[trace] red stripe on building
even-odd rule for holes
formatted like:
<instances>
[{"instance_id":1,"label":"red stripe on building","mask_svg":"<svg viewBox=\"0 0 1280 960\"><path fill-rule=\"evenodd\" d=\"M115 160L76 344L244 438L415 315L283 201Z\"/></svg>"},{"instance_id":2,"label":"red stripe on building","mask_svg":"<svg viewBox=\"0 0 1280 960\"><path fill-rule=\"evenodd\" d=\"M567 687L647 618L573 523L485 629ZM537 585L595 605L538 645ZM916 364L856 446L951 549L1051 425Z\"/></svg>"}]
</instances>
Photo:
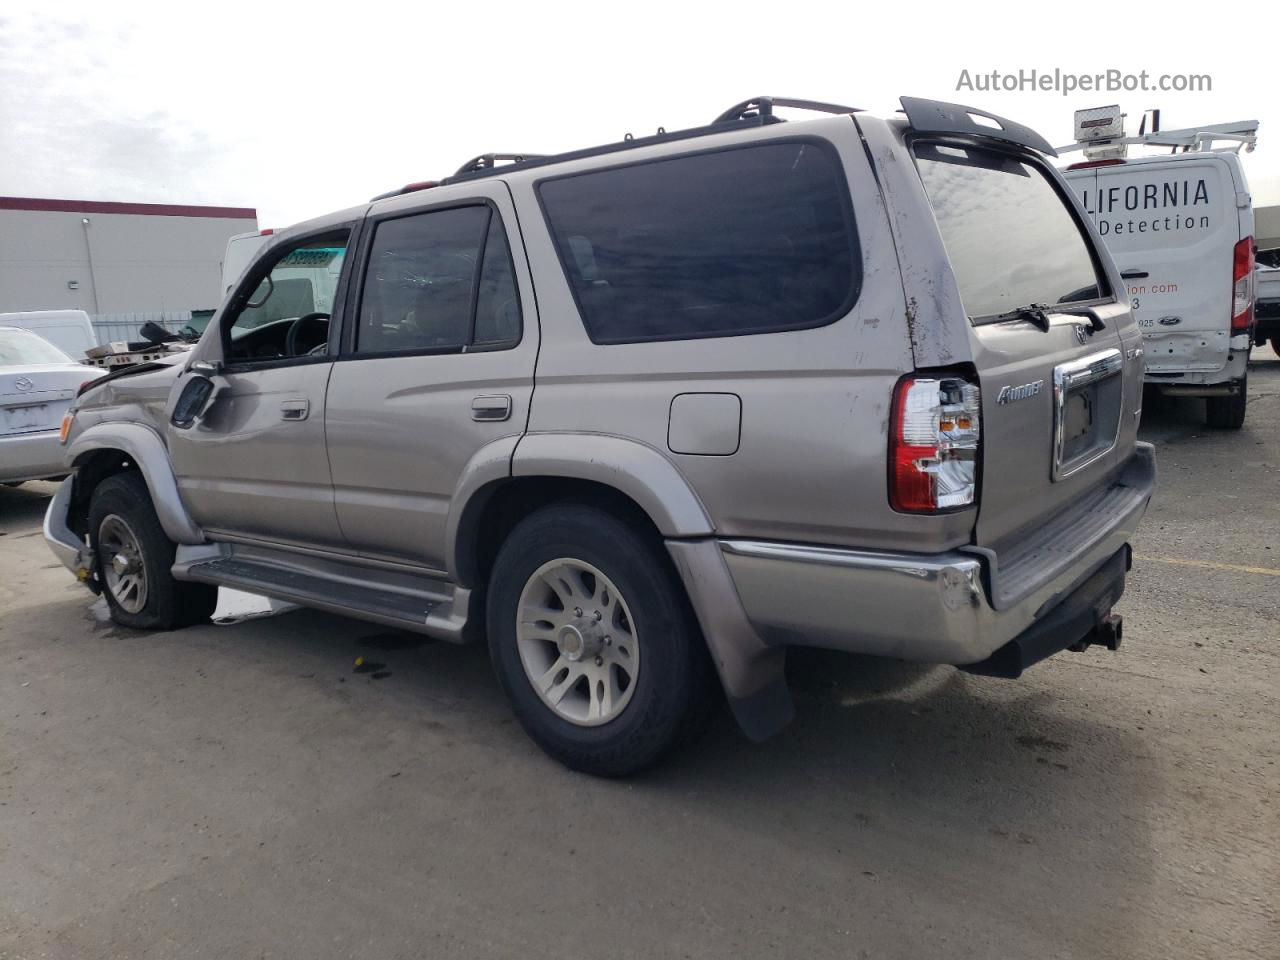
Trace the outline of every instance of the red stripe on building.
<instances>
[{"instance_id":1,"label":"red stripe on building","mask_svg":"<svg viewBox=\"0 0 1280 960\"><path fill-rule=\"evenodd\" d=\"M202 218L228 218L257 220L257 214L255 208L91 201L12 197L0 196L0 210L16 210L81 213L191 217Z\"/></svg>"}]
</instances>

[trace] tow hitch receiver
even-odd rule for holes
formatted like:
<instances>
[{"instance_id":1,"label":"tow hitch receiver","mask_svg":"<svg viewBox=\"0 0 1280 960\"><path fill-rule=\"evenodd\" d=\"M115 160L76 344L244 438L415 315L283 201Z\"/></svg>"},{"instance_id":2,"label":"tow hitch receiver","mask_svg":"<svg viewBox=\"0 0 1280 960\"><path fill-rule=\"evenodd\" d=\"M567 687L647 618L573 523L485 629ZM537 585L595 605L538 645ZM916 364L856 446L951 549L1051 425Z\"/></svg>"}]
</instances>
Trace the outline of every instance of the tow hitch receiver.
<instances>
[{"instance_id":1,"label":"tow hitch receiver","mask_svg":"<svg viewBox=\"0 0 1280 960\"><path fill-rule=\"evenodd\" d=\"M1109 613L1095 625L1092 631L1075 644L1071 645L1068 649L1074 652L1083 652L1093 645L1103 646L1113 652L1119 649L1122 640L1123 628L1123 616L1113 613Z\"/></svg>"},{"instance_id":2,"label":"tow hitch receiver","mask_svg":"<svg viewBox=\"0 0 1280 960\"><path fill-rule=\"evenodd\" d=\"M1122 617L1110 612L1122 596L1130 549L1125 545L1070 594L1059 601L1021 634L1005 644L982 662L960 666L968 673L1014 679L1020 676L1025 669L1063 650L1082 651L1093 645L1103 646L1113 651L1119 649L1122 633Z\"/></svg>"}]
</instances>

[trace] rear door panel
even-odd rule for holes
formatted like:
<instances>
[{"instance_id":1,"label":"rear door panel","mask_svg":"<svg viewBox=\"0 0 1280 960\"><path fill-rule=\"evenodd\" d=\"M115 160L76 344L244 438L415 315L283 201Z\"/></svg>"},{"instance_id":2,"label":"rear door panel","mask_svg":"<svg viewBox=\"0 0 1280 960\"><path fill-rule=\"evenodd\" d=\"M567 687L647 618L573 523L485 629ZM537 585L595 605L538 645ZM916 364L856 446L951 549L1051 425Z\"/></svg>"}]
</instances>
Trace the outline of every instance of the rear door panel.
<instances>
[{"instance_id":1,"label":"rear door panel","mask_svg":"<svg viewBox=\"0 0 1280 960\"><path fill-rule=\"evenodd\" d=\"M366 223L366 241L360 269L364 279L353 295L352 324L363 323L361 310L374 299L370 286L375 282L418 283L424 295L422 310L428 321L440 307L431 291L441 283L428 265L410 259L400 264L376 262L378 226L402 218L423 218L464 208L492 209L493 222L504 231L518 295L517 308L523 319L519 342L500 349L434 352L427 350L389 355L365 349L352 336L332 374L325 405L325 423L338 519L347 547L367 557L424 565L443 572L447 553L446 528L455 493L473 459L488 445L503 442L524 432L528 417L539 338L538 316L531 279L509 190L501 180L484 180L407 196L380 206ZM476 317L476 335L480 336L485 318Z\"/></svg>"}]
</instances>

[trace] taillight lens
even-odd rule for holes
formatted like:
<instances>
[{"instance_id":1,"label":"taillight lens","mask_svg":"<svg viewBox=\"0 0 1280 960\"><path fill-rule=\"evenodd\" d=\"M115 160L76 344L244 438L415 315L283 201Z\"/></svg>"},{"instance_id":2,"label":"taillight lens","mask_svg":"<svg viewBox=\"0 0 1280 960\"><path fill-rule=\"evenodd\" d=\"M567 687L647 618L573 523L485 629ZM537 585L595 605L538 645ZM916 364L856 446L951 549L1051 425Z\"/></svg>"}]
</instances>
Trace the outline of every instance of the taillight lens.
<instances>
[{"instance_id":1,"label":"taillight lens","mask_svg":"<svg viewBox=\"0 0 1280 960\"><path fill-rule=\"evenodd\" d=\"M910 376L899 381L895 390L891 431L890 466L890 501L895 510L914 513L936 513L966 507L976 500L978 453L981 435L980 392L977 385L958 377L927 378Z\"/></svg>"},{"instance_id":2,"label":"taillight lens","mask_svg":"<svg viewBox=\"0 0 1280 960\"><path fill-rule=\"evenodd\" d=\"M1247 333L1253 325L1254 315L1254 275L1255 263L1254 240L1251 235L1235 244L1233 259L1233 295L1231 329L1232 334Z\"/></svg>"}]
</instances>

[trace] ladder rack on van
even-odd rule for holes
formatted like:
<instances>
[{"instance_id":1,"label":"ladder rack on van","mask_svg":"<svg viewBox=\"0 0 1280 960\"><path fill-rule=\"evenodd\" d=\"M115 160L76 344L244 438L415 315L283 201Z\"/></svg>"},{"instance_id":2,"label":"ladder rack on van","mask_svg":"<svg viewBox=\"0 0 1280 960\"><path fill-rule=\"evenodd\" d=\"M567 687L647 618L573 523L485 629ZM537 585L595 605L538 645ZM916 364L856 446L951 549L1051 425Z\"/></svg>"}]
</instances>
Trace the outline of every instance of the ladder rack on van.
<instances>
[{"instance_id":1,"label":"ladder rack on van","mask_svg":"<svg viewBox=\"0 0 1280 960\"><path fill-rule=\"evenodd\" d=\"M1137 136L1091 141L1079 141L1056 149L1061 154L1090 148L1138 145L1157 147L1171 147L1174 153L1201 152L1227 152L1238 153L1242 147L1247 152L1252 152L1256 145L1259 122L1253 120L1154 132ZM1216 141L1228 144L1220 147L1212 146Z\"/></svg>"}]
</instances>

